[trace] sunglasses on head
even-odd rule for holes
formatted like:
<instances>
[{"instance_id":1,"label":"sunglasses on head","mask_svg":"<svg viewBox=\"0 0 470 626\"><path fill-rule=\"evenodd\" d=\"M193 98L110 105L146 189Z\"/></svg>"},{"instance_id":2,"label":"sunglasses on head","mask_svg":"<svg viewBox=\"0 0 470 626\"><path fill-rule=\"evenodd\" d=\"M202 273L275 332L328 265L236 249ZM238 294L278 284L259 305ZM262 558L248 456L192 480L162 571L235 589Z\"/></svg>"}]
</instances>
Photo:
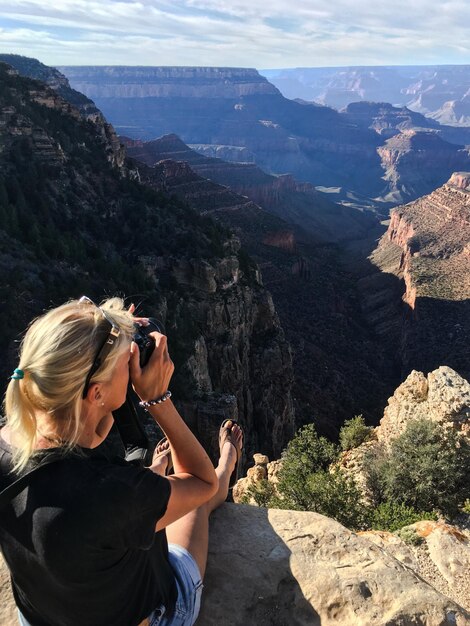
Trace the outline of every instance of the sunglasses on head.
<instances>
[{"instance_id":1,"label":"sunglasses on head","mask_svg":"<svg viewBox=\"0 0 470 626\"><path fill-rule=\"evenodd\" d=\"M103 309L94 303L91 299L86 296L82 296L79 300L79 303L84 304L90 304L98 309L101 313L106 321L109 325L109 330L98 350L92 365L87 375L83 391L82 398L86 398L91 379L104 362L120 334L120 329L110 318Z\"/></svg>"}]
</instances>

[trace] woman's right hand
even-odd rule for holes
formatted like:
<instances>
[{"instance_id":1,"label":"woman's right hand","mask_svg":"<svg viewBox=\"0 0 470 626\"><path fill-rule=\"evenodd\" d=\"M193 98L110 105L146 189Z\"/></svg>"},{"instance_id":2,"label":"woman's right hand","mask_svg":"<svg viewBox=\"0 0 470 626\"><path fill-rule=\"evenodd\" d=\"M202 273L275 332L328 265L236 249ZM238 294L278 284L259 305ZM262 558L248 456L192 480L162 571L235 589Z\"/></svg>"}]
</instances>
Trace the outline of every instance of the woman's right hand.
<instances>
[{"instance_id":1,"label":"woman's right hand","mask_svg":"<svg viewBox=\"0 0 470 626\"><path fill-rule=\"evenodd\" d=\"M155 341L155 348L147 364L141 369L139 360L140 358L139 349L136 343L132 341L131 350L131 356L129 364L130 376L133 387L135 391L142 401L148 401L161 397L168 389L170 381L174 371L174 365L168 352L167 337L159 332L153 332L149 334Z\"/></svg>"}]
</instances>

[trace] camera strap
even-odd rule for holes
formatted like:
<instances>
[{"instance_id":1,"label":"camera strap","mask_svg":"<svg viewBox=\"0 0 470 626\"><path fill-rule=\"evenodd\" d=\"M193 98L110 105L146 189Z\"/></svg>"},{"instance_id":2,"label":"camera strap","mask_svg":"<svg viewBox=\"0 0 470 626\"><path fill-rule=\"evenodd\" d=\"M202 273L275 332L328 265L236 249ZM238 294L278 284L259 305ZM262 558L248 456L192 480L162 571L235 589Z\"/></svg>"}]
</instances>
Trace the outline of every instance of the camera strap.
<instances>
[{"instance_id":1,"label":"camera strap","mask_svg":"<svg viewBox=\"0 0 470 626\"><path fill-rule=\"evenodd\" d=\"M139 465L149 464L151 460L150 447L149 440L137 412L136 408L137 400L133 401L135 394L130 384L129 386L125 403L118 409L113 412L114 420L120 436L122 440L126 451L125 458L128 462Z\"/></svg>"}]
</instances>

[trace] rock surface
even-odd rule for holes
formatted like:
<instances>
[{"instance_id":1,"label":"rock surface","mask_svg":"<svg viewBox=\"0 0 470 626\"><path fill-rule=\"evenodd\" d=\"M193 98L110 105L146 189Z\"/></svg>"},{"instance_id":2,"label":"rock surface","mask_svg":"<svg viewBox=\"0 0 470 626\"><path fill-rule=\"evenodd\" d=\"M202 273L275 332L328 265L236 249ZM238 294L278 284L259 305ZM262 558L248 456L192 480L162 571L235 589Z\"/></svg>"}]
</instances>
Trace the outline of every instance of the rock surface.
<instances>
[{"instance_id":1,"label":"rock surface","mask_svg":"<svg viewBox=\"0 0 470 626\"><path fill-rule=\"evenodd\" d=\"M155 166L159 161L187 163L196 174L217 184L229 187L232 192L232 204L242 207L247 198L264 209L305 230L317 241L337 242L362 237L375 224L372 214L354 210L331 202L326 194L319 193L311 184L298 182L291 175L275 176L268 174L253 163L235 163L205 156L187 146L177 135L170 134L151 141L142 141L123 138L129 156L150 166ZM187 188L182 180L184 176L182 171L177 177L166 178L167 184L180 194L187 193ZM198 188L193 184L191 199L194 203L196 193L201 196L201 205L208 200L201 180ZM210 214L222 210L217 206L205 211ZM231 211L231 206L225 206L225 211ZM239 193L244 199L236 198ZM220 207L224 207L224 203L220 201ZM221 190L218 194L221 201ZM190 176L186 173L187 181Z\"/></svg>"},{"instance_id":2,"label":"rock surface","mask_svg":"<svg viewBox=\"0 0 470 626\"><path fill-rule=\"evenodd\" d=\"M409 568L414 562L411 557L405 558L406 550L395 551L396 559L367 538L356 535L334 521L314 513L259 509L251 506L224 504L211 519L209 554L201 614L197 622L198 626L311 626L406 626L463 626L470 623L470 613L435 589ZM16 626L17 621L5 566L0 557L0 623L4 626ZM400 562L400 556L407 565Z\"/></svg>"},{"instance_id":3,"label":"rock surface","mask_svg":"<svg viewBox=\"0 0 470 626\"><path fill-rule=\"evenodd\" d=\"M402 363L402 372L406 375L413 369L428 372L441 365L448 365L470 380L470 366L468 356L468 345L470 341L470 243L470 192L467 186L468 172L457 172L443 186L411 203L392 210L389 227L369 259L381 272L363 280L364 312L377 332L396 352Z\"/></svg>"},{"instance_id":4,"label":"rock surface","mask_svg":"<svg viewBox=\"0 0 470 626\"><path fill-rule=\"evenodd\" d=\"M446 523L424 520L406 527L397 533L392 533L380 531L367 531L360 534L376 544L417 573L425 580L439 591L470 611L470 534ZM399 537L407 535L418 538L412 543L406 543Z\"/></svg>"},{"instance_id":5,"label":"rock surface","mask_svg":"<svg viewBox=\"0 0 470 626\"><path fill-rule=\"evenodd\" d=\"M406 106L414 111L424 113L444 124L468 125L470 120L469 97L469 88L470 65L442 65L438 66L414 66L310 68L280 69L265 70L261 72L288 98L303 98L338 108L348 105L349 103L372 104L387 102Z\"/></svg>"},{"instance_id":6,"label":"rock surface","mask_svg":"<svg viewBox=\"0 0 470 626\"><path fill-rule=\"evenodd\" d=\"M407 626L413 624L424 626L462 626L470 623L470 614L426 583L410 569L365 538L358 536L332 520L314 513L259 509L245 505L226 504L214 514L211 524L211 534L203 604L198 626L219 626L224 623L233 626L331 626Z\"/></svg>"},{"instance_id":7,"label":"rock surface","mask_svg":"<svg viewBox=\"0 0 470 626\"><path fill-rule=\"evenodd\" d=\"M387 445L404 431L409 422L416 419L428 419L453 428L460 431L470 433L470 383L449 367L442 366L425 376L422 372L412 371L405 381L399 386L389 401L379 426L375 431L378 441Z\"/></svg>"},{"instance_id":8,"label":"rock surface","mask_svg":"<svg viewBox=\"0 0 470 626\"><path fill-rule=\"evenodd\" d=\"M367 461L368 455L381 446L388 448L393 440L402 434L410 422L417 419L429 419L440 424L445 428L451 428L470 436L470 384L456 372L447 366L442 366L426 375L417 371L412 372L389 399L379 426L374 429L374 439L343 453L339 462L340 469L354 480L363 493L364 501L368 502L369 498L363 464Z\"/></svg>"}]
</instances>

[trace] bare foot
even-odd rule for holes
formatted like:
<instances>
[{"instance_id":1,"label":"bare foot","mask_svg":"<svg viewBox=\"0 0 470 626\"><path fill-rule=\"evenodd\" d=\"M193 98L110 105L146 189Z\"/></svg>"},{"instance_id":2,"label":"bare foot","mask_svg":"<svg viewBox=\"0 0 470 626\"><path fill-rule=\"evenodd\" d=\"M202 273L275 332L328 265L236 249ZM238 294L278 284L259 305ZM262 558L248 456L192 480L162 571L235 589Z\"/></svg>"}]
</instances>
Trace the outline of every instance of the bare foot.
<instances>
[{"instance_id":1,"label":"bare foot","mask_svg":"<svg viewBox=\"0 0 470 626\"><path fill-rule=\"evenodd\" d=\"M165 476L169 467L171 458L171 453L169 441L167 439L163 439L156 447L153 455L152 462L150 469L156 473L160 475Z\"/></svg>"},{"instance_id":2,"label":"bare foot","mask_svg":"<svg viewBox=\"0 0 470 626\"><path fill-rule=\"evenodd\" d=\"M238 424L234 423L230 426L230 422L227 422L226 426L230 429L230 440L221 440L220 449L220 457L227 455L227 460L229 465L234 469L238 456L240 456L243 448L243 432Z\"/></svg>"}]
</instances>

